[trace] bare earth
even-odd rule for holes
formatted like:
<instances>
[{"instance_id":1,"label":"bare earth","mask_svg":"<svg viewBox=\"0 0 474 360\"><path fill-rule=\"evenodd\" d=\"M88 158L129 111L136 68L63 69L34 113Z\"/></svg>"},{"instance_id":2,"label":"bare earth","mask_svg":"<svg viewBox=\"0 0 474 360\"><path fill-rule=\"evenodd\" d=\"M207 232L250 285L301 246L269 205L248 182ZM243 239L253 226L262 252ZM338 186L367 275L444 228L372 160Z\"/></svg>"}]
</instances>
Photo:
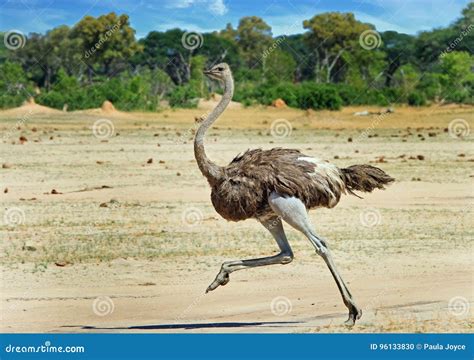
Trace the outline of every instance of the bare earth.
<instances>
[{"instance_id":1,"label":"bare earth","mask_svg":"<svg viewBox=\"0 0 474 360\"><path fill-rule=\"evenodd\" d=\"M327 238L342 274L364 314L352 330L341 325L348 315L327 267L302 235L286 227L296 257L293 263L233 273L229 284L205 295L204 291L217 273L222 261L272 255L278 251L273 239L258 222L227 223L215 213L209 199L209 189L193 158L192 143L195 116L202 115L206 110L165 111L160 113L103 113L99 110L64 113L33 106L0 112L0 162L2 211L0 215L1 303L1 332L454 332L473 332L473 172L474 151L471 133L455 139L446 129L453 120L462 118L471 130L474 123L473 107L444 106L416 109L396 108L394 114L355 117L353 113L367 108L347 108L338 112L313 112L268 108L230 109L206 138L209 156L222 165L247 148L283 146L301 149L304 153L330 160L342 167L360 163L375 163L398 180L387 191L364 195L364 199L345 196L336 208L315 210L309 213L319 233ZM96 130L105 118L114 129L107 134ZM20 135L27 139L20 145Z\"/></svg>"}]
</instances>

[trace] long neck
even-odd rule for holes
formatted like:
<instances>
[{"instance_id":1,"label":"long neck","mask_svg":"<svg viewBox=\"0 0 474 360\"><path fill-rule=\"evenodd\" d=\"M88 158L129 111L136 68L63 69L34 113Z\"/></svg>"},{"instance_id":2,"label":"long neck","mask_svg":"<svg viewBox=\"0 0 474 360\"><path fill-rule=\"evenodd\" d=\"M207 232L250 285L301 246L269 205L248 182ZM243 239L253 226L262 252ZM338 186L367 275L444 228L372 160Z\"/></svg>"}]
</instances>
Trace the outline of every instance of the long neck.
<instances>
[{"instance_id":1,"label":"long neck","mask_svg":"<svg viewBox=\"0 0 474 360\"><path fill-rule=\"evenodd\" d=\"M217 183L223 175L223 168L210 160L207 156L204 147L204 138L206 132L224 111L232 99L234 88L232 76L227 76L224 82L224 93L220 101L217 105L202 123L196 133L194 144L194 152L197 163L201 172L207 179L211 186Z\"/></svg>"}]
</instances>

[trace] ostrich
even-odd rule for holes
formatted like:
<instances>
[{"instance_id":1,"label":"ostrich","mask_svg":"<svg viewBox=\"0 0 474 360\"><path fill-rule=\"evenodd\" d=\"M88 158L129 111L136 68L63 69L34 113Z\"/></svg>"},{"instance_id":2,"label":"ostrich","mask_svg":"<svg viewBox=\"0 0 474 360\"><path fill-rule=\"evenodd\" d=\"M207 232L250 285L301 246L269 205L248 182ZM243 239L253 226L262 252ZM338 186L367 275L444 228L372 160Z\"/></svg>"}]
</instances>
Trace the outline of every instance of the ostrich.
<instances>
[{"instance_id":1,"label":"ostrich","mask_svg":"<svg viewBox=\"0 0 474 360\"><path fill-rule=\"evenodd\" d=\"M395 180L379 168L368 165L355 165L341 169L328 162L302 154L299 150L278 148L267 150L257 149L249 150L233 159L229 165L223 167L216 164L207 157L204 146L204 137L206 132L224 111L232 99L234 87L233 79L230 67L225 63L219 63L203 73L207 76L223 83L224 92L220 101L198 128L194 141L194 154L201 173L205 176L211 188L211 201L216 211L226 220L237 221L254 218L267 228L276 241L280 251L277 255L260 258L224 262L214 281L207 288L206 293L228 283L232 272L244 269L275 264L289 264L293 259L293 253L284 231L282 220L306 236L326 263L336 283L349 314L346 324L351 326L362 316L362 311L357 305L337 269L326 241L316 233L308 217L308 210L319 207L333 208L339 201L342 193L347 193L355 195L354 191L370 192L376 188L384 190L384 186Z\"/></svg>"}]
</instances>

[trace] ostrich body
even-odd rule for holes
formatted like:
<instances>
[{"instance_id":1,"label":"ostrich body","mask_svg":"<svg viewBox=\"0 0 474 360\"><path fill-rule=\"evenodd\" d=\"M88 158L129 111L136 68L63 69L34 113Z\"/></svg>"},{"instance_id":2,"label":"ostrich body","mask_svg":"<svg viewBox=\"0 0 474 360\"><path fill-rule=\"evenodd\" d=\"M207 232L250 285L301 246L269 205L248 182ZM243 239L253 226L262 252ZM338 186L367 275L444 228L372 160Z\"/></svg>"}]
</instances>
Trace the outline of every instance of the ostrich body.
<instances>
[{"instance_id":1,"label":"ostrich body","mask_svg":"<svg viewBox=\"0 0 474 360\"><path fill-rule=\"evenodd\" d=\"M322 160L302 154L299 150L276 148L268 150L255 149L238 156L227 166L223 167L212 162L206 155L203 142L205 133L223 112L232 99L234 86L231 70L227 64L221 63L204 73L209 77L223 82L224 93L219 103L202 123L197 132L194 143L195 157L200 170L207 179L211 187L211 200L216 211L224 218L231 221L239 221L251 218L257 219L274 237L280 249L279 254L262 258L224 262L216 278L207 288L206 292L212 291L220 285L226 285L230 279L229 274L237 270L275 264L286 264L292 262L293 254L283 229L282 220L303 233L313 245L316 251L325 261L335 280L344 302L349 311L349 318L345 324L352 325L362 316L362 311L357 305L336 267L326 241L315 232L307 214L308 210L319 207L333 208L339 201L343 193L354 194L354 190L369 192L376 188L380 189L395 180L380 169L369 165L355 165L341 169L334 165Z\"/></svg>"}]
</instances>

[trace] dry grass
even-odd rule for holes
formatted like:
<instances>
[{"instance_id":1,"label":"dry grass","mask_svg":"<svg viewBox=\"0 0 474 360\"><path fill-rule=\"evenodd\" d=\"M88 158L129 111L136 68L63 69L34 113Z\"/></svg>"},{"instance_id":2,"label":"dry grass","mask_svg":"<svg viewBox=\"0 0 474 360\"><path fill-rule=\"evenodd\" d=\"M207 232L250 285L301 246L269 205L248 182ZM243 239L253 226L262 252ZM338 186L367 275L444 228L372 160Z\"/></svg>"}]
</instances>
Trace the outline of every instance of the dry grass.
<instances>
[{"instance_id":1,"label":"dry grass","mask_svg":"<svg viewBox=\"0 0 474 360\"><path fill-rule=\"evenodd\" d=\"M93 270L93 266L110 264L117 259L158 262L166 279L173 284L177 263L190 273L214 271L220 261L275 253L274 242L257 222L228 223L218 217L209 202L209 190L194 161L191 141L195 127L193 118L204 111L194 110L167 111L153 114L146 113L105 115L98 112L52 113L24 113L24 109L0 113L3 140L0 144L1 164L9 165L1 169L3 217L10 209L22 209L24 223L15 226L4 221L0 230L0 260L11 281L19 289L30 285L22 279L25 273L45 274L38 281L53 281L58 275L58 264L66 269L84 266ZM366 275L386 273L403 283L414 275L436 278L439 273L449 274L473 269L469 257L474 231L472 214L474 153L471 136L455 140L445 130L453 119L461 118L473 125L473 108L448 106L421 109L397 108L394 115L358 117L352 115L363 108L348 108L338 112L306 112L290 109L255 108L240 110L229 110L210 132L207 141L209 156L220 164L228 163L237 153L253 147L294 147L332 161L341 167L359 163L374 163L398 180L389 190L366 196L364 200L346 196L335 210L322 209L310 214L319 232L327 237L344 272L363 280ZM359 327L358 331L472 331L472 322L436 314L415 321L383 310ZM306 239L289 229L290 240L300 264L313 267L314 256ZM103 117L113 122L115 133L104 142L93 135L92 125ZM275 119L285 119L292 124L291 136L281 138L271 137L270 130ZM379 219L375 227L361 225L361 217L374 208ZM239 276L259 276L273 278L280 270L274 267ZM453 294L471 298L463 282ZM344 330L332 324L313 331L327 332ZM21 146L19 137L23 136L28 140ZM178 283L183 287L186 279L181 276ZM411 290L407 289L405 301L409 301ZM203 281L204 276L197 274L195 281ZM154 280L161 286L168 286L161 280Z\"/></svg>"}]
</instances>

